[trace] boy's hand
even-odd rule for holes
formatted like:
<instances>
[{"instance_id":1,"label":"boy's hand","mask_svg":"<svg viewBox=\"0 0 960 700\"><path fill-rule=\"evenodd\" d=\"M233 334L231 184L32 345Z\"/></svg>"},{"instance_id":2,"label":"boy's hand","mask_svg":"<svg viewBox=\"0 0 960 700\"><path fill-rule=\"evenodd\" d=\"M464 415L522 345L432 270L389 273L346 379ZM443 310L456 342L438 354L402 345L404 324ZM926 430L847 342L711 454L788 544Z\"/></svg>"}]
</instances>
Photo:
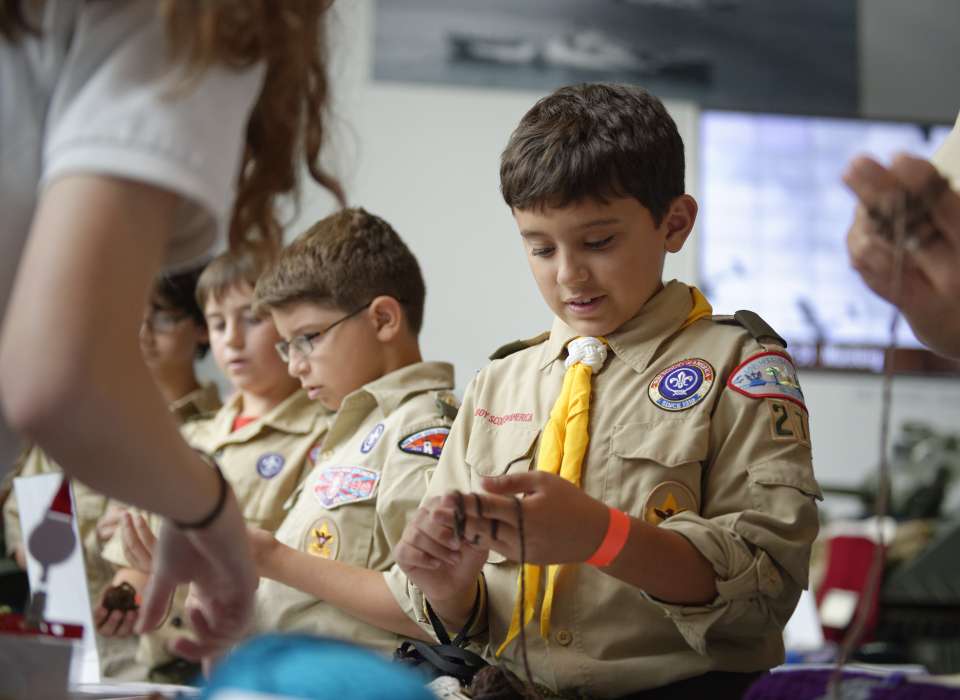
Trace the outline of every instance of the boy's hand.
<instances>
[{"instance_id":1,"label":"boy's hand","mask_svg":"<svg viewBox=\"0 0 960 700\"><path fill-rule=\"evenodd\" d=\"M112 637L125 638L134 634L134 627L138 619L138 610L108 610L105 604L105 598L109 590L120 581L118 575L113 583L105 587L96 606L93 611L93 621L98 633L104 637Z\"/></svg>"},{"instance_id":2,"label":"boy's hand","mask_svg":"<svg viewBox=\"0 0 960 700\"><path fill-rule=\"evenodd\" d=\"M454 533L454 516L458 501L454 493L441 497L431 498L420 507L407 525L400 541L394 549L394 556L399 566L423 593L440 616L448 622L465 623L476 592L476 582L488 555L488 549L474 546L457 538Z\"/></svg>"},{"instance_id":3,"label":"boy's hand","mask_svg":"<svg viewBox=\"0 0 960 700\"><path fill-rule=\"evenodd\" d=\"M279 543L271 532L254 526L248 526L247 530L252 550L254 562L257 568L259 575L269 578L269 563L271 555L276 549Z\"/></svg>"},{"instance_id":4,"label":"boy's hand","mask_svg":"<svg viewBox=\"0 0 960 700\"><path fill-rule=\"evenodd\" d=\"M852 265L871 289L887 301L896 302L919 339L936 351L951 356L960 356L960 323L955 312L955 304L960 291L960 195L947 186L934 166L926 160L900 155L888 169L868 158L855 158L844 174L844 181L859 199L854 221L847 235L847 245ZM904 258L899 299L893 300L894 249L885 235L884 219L902 202L908 194L929 208L929 216L908 216L906 235L917 240Z\"/></svg>"},{"instance_id":5,"label":"boy's hand","mask_svg":"<svg viewBox=\"0 0 960 700\"><path fill-rule=\"evenodd\" d=\"M124 511L121 516L121 535L124 553L130 567L143 573L150 574L153 564L153 552L156 545L156 537L153 533L146 519L140 513L134 514L128 511Z\"/></svg>"},{"instance_id":6,"label":"boy's hand","mask_svg":"<svg viewBox=\"0 0 960 700\"><path fill-rule=\"evenodd\" d=\"M484 478L483 487L490 493L465 495L466 524L465 539L499 552L513 561L520 561L518 498L523 517L526 563L553 564L586 561L596 550L604 538L609 520L608 507L562 477L544 472L531 471L523 473Z\"/></svg>"},{"instance_id":7,"label":"boy's hand","mask_svg":"<svg viewBox=\"0 0 960 700\"><path fill-rule=\"evenodd\" d=\"M122 523L122 517L126 510L124 507L116 504L111 504L96 523L96 531L98 542L101 546L111 539Z\"/></svg>"}]
</instances>

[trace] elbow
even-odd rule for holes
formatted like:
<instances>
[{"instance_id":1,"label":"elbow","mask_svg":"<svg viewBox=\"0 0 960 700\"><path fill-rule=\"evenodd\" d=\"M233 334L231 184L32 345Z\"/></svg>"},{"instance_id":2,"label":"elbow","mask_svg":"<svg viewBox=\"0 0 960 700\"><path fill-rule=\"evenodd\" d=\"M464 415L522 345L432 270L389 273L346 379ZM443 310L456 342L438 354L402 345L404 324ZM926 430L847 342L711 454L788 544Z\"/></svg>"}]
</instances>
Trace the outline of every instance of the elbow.
<instances>
[{"instance_id":1,"label":"elbow","mask_svg":"<svg viewBox=\"0 0 960 700\"><path fill-rule=\"evenodd\" d=\"M76 409L76 398L84 381L83 373L71 363L65 363L59 367L52 367L42 361L20 363L9 361L9 357L1 357L0 362L0 403L5 421L12 430L28 439L42 444L50 434L63 426L69 412Z\"/></svg>"}]
</instances>

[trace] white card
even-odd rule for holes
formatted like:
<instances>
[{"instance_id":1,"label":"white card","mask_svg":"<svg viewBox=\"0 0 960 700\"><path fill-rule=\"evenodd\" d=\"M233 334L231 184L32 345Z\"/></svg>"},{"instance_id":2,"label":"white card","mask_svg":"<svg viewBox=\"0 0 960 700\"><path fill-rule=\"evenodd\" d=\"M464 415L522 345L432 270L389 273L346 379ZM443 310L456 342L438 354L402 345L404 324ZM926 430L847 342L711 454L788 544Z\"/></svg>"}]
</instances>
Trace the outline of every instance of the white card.
<instances>
[{"instance_id":1,"label":"white card","mask_svg":"<svg viewBox=\"0 0 960 700\"><path fill-rule=\"evenodd\" d=\"M100 666L81 544L76 518L72 516L71 521L77 544L67 560L50 567L46 584L47 599L44 620L81 625L83 629L83 638L73 656L69 677L70 683L100 683ZM60 472L14 479L14 486L20 514L20 521L25 543L29 542L30 535L46 514L63 478ZM31 591L39 589L43 568L26 547L27 571ZM75 501L71 492L74 514L76 511Z\"/></svg>"}]
</instances>

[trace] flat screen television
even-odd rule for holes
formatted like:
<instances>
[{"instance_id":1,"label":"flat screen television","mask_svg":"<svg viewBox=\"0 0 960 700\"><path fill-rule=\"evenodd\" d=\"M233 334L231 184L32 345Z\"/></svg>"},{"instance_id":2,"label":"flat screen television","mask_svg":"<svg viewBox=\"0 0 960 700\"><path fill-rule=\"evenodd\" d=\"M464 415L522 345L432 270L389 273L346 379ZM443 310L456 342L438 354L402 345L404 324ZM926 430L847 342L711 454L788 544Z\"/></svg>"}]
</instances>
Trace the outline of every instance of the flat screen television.
<instances>
[{"instance_id":1,"label":"flat screen television","mask_svg":"<svg viewBox=\"0 0 960 700\"><path fill-rule=\"evenodd\" d=\"M844 240L853 215L855 199L842 182L841 174L854 156L866 153L885 163L901 150L929 158L950 131L948 126L722 111L704 111L701 116L700 149L700 214L698 222L700 285L719 314L746 308L761 314L789 343L789 349L800 366L880 372L883 367L884 349L888 343L892 307L870 291L850 266ZM960 373L960 366L925 351L905 323L900 324L894 365L898 372Z\"/></svg>"}]
</instances>

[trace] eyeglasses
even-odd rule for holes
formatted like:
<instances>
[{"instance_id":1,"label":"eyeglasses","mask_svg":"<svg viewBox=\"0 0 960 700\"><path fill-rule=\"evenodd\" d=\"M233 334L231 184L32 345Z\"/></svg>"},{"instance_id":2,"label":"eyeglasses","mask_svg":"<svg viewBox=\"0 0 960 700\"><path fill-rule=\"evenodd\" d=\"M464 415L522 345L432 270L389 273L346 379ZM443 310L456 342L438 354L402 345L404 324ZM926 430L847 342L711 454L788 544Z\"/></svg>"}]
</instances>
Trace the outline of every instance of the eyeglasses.
<instances>
[{"instance_id":1,"label":"eyeglasses","mask_svg":"<svg viewBox=\"0 0 960 700\"><path fill-rule=\"evenodd\" d=\"M173 331L180 322L188 318L189 314L181 312L163 309L152 309L149 313L144 316L141 325L142 330L148 329L155 333L168 333Z\"/></svg>"},{"instance_id":2,"label":"eyeglasses","mask_svg":"<svg viewBox=\"0 0 960 700\"><path fill-rule=\"evenodd\" d=\"M323 330L298 336L288 341L281 341L274 344L277 352L283 362L288 363L294 350L300 358L305 358L311 354L314 349L317 339L330 332L333 328L358 314L369 306L371 302L367 303L351 312L329 325Z\"/></svg>"}]
</instances>

